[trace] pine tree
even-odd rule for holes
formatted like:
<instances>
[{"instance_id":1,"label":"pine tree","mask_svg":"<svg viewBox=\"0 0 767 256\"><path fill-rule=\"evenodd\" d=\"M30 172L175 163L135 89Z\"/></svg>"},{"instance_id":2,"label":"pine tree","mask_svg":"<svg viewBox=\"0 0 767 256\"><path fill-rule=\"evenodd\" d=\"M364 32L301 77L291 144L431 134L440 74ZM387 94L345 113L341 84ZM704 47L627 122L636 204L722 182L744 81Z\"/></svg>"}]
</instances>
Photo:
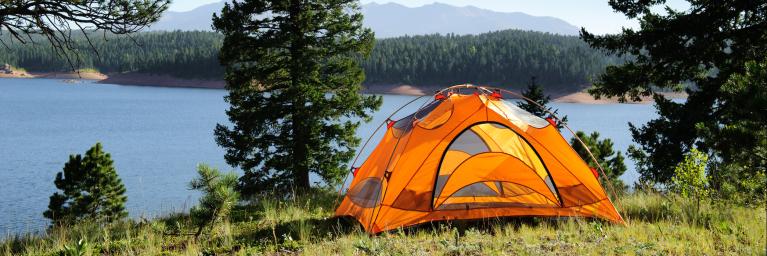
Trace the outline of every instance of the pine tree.
<instances>
[{"instance_id":1,"label":"pine tree","mask_svg":"<svg viewBox=\"0 0 767 256\"><path fill-rule=\"evenodd\" d=\"M726 163L718 169L727 171L711 172L711 179L719 184L718 194L723 197L743 204L764 205L767 200L767 128L767 116L762 114L754 114L753 109L759 109L759 113L767 112L767 60L759 63L753 61L746 63L746 68L743 73L733 74L722 88L722 98L728 103L723 105L719 110L722 114L722 127L700 129L704 140L712 142L714 148L718 149L718 157Z\"/></svg>"},{"instance_id":2,"label":"pine tree","mask_svg":"<svg viewBox=\"0 0 767 256\"><path fill-rule=\"evenodd\" d=\"M570 143L573 148L586 163L592 168L598 169L599 167L594 161L586 149L583 144L585 144L588 149L594 156L601 166L604 171L605 176L600 175L599 177L603 184L610 182L615 189L617 193L622 193L627 188L620 177L627 169L624 163L624 158L621 152L613 149L614 145L610 138L600 139L600 133L594 132L588 135L581 131L577 131L576 134L583 142L582 144L575 138L571 138Z\"/></svg>"},{"instance_id":3,"label":"pine tree","mask_svg":"<svg viewBox=\"0 0 767 256\"><path fill-rule=\"evenodd\" d=\"M590 93L596 97L618 97L623 100L639 100L641 96L653 95L659 117L641 126L630 126L634 140L640 146L629 150L630 156L637 160L638 170L643 180L668 184L673 176L675 167L691 149L695 148L711 156L710 170L715 178L738 174L738 180L749 180L765 170L764 151L759 140L764 141L764 122L758 124L758 129L750 123L758 116L764 116L765 104L760 98L758 91L732 94L728 92L727 84L731 77L746 73L750 62L763 63L767 58L767 4L763 1L743 0L721 1L688 1L690 6L687 10L667 9L666 13L656 11L667 1L612 0L610 4L614 10L639 21L642 25L638 30L626 29L619 34L597 36L582 29L581 37L593 47L618 56L631 56L628 60L620 65L608 67L596 80ZM677 90L685 88L689 98L683 102L677 102L654 93L660 90ZM746 164L743 172L732 170L727 166ZM721 183L714 178L711 185L717 189ZM738 123L749 124L733 130Z\"/></svg>"},{"instance_id":4,"label":"pine tree","mask_svg":"<svg viewBox=\"0 0 767 256\"><path fill-rule=\"evenodd\" d=\"M125 203L128 198L124 195L126 190L113 165L110 154L103 151L101 143L97 143L86 152L85 156L77 155L71 155L62 172L57 173L54 183L61 192L55 192L50 198L48 210L43 213L45 217L52 220L55 225L80 221L86 219L109 222L126 217Z\"/></svg>"},{"instance_id":5,"label":"pine tree","mask_svg":"<svg viewBox=\"0 0 767 256\"><path fill-rule=\"evenodd\" d=\"M551 113L558 114L558 110L548 106L551 100L550 96L545 95L543 87L536 82L537 77L533 76L530 80L526 89L522 91L522 96L523 96L531 101L523 100L517 103L517 105L524 110L531 113L536 116L543 118L551 118ZM562 129L567 122L567 116L562 116L557 122L557 129Z\"/></svg>"},{"instance_id":6,"label":"pine tree","mask_svg":"<svg viewBox=\"0 0 767 256\"><path fill-rule=\"evenodd\" d=\"M348 172L347 164L354 154L354 148L360 143L354 134L361 121L369 119L371 111L377 109L381 103L380 97L360 95L364 73L358 63L359 58L367 56L373 45L373 33L362 26L362 17L356 0L246 0L229 2L214 19L214 28L225 36L219 59L225 67L226 86L229 92L226 100L231 106L227 113L232 126L218 124L215 131L217 143L226 149L225 159L230 165L242 168L245 173L240 179L240 189L244 197L263 191L304 191L310 188L310 173L314 174L328 185L337 184L342 176Z\"/></svg>"},{"instance_id":7,"label":"pine tree","mask_svg":"<svg viewBox=\"0 0 767 256\"><path fill-rule=\"evenodd\" d=\"M235 173L222 174L219 170L204 164L198 166L197 171L199 176L191 181L189 185L190 189L198 190L204 193L199 201L199 205L193 207L190 211L190 215L193 221L198 228L194 237L199 237L206 227L213 225L217 222L221 221L227 217L239 199L239 195L235 190L237 182L237 177Z\"/></svg>"}]
</instances>

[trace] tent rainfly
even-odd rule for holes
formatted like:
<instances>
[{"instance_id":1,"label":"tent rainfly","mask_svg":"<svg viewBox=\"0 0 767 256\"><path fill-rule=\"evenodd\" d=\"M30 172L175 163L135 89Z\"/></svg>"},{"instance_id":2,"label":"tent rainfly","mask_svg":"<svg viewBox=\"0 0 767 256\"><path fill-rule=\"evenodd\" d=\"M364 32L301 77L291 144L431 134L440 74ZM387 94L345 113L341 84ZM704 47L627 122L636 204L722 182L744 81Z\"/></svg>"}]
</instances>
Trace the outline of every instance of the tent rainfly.
<instances>
[{"instance_id":1,"label":"tent rainfly","mask_svg":"<svg viewBox=\"0 0 767 256\"><path fill-rule=\"evenodd\" d=\"M590 217L601 218L617 223L624 222L597 179L596 174L570 146L553 124L552 119L546 120L533 115L502 99L501 90L470 85L459 85L440 90L431 102L410 115L396 121L388 120L385 135L362 165L352 170L354 177L343 199L335 212L335 216L350 216L359 221L367 232L374 233L434 221L520 216L565 217Z\"/></svg>"}]
</instances>

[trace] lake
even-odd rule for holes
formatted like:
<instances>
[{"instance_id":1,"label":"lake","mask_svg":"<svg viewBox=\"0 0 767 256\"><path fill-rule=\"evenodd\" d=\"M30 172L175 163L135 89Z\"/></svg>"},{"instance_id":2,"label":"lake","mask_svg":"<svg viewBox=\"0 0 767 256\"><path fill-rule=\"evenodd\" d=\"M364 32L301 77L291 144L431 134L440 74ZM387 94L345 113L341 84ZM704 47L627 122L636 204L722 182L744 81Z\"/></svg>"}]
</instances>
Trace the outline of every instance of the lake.
<instances>
[{"instance_id":1,"label":"lake","mask_svg":"<svg viewBox=\"0 0 767 256\"><path fill-rule=\"evenodd\" d=\"M49 196L56 190L52 182L71 154L82 154L97 142L101 142L114 161L118 172L127 189L127 207L132 217L152 217L174 211L185 211L196 201L198 193L188 190L187 183L196 175L195 168L198 163L206 163L223 170L232 170L223 159L224 150L217 146L212 135L215 124L228 122L225 112L228 106L223 99L226 93L222 90L125 86L83 83L71 84L58 80L34 79L0 79L0 234L34 232L44 229L48 223L41 214L47 208ZM599 131L603 137L611 138L619 150L624 151L632 143L627 122L643 123L657 116L651 104L611 104L599 105L556 103L551 105L568 117L570 127L575 130ZM371 122L363 125L357 133L364 139L398 107L414 98L409 96L385 95L383 105ZM394 117L403 117L416 109L431 97L423 97ZM629 170L622 178L630 184L638 177L629 161ZM379 131L362 155L370 152L381 135Z\"/></svg>"}]
</instances>

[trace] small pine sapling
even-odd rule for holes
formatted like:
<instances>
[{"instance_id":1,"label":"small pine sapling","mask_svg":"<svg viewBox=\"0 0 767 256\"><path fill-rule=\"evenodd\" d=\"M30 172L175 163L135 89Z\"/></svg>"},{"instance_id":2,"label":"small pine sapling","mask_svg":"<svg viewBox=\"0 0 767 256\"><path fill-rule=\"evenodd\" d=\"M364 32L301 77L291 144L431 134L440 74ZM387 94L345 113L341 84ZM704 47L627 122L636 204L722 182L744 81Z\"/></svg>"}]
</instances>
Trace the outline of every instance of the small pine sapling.
<instances>
[{"instance_id":1,"label":"small pine sapling","mask_svg":"<svg viewBox=\"0 0 767 256\"><path fill-rule=\"evenodd\" d=\"M217 169L204 164L200 164L197 169L199 176L191 181L189 185L190 189L201 191L203 195L199 200L199 205L193 207L190 211L190 215L194 224L198 227L195 234L195 238L199 237L207 227L212 226L228 217L231 210L237 202L239 198L239 194L236 190L238 176L234 173L229 173L223 174Z\"/></svg>"}]
</instances>

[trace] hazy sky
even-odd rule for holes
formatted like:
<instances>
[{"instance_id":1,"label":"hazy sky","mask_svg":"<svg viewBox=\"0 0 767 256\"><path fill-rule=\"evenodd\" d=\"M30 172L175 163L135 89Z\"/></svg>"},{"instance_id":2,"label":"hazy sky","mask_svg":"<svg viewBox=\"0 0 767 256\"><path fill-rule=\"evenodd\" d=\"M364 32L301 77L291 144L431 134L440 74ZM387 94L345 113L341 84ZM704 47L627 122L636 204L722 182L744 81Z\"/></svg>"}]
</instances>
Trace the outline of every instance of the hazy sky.
<instances>
[{"instance_id":1,"label":"hazy sky","mask_svg":"<svg viewBox=\"0 0 767 256\"><path fill-rule=\"evenodd\" d=\"M394 2L411 7L415 7L437 2L458 6L470 5L499 12L522 12L537 16L550 16L559 18L579 27L586 27L589 31L601 34L606 33L618 33L622 27L637 27L636 21L626 19L623 15L614 12L607 3L607 0L361 0L362 4L372 2L383 3ZM170 10L175 11L186 11L207 3L219 2L221 0L174 0ZM686 9L686 2L681 0L668 0L671 6L678 9Z\"/></svg>"}]
</instances>

